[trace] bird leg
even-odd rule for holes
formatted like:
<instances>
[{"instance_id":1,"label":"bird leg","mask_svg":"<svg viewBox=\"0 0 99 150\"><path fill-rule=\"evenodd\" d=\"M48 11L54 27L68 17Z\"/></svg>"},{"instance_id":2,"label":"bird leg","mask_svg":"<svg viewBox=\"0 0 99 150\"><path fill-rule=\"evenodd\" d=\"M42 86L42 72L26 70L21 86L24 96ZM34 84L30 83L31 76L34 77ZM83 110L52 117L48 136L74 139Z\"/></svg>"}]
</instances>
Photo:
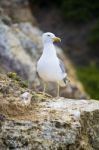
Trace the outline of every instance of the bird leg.
<instances>
[{"instance_id":1,"label":"bird leg","mask_svg":"<svg viewBox=\"0 0 99 150\"><path fill-rule=\"evenodd\" d=\"M43 92L43 96L45 96L46 87L46 83L44 81L44 87Z\"/></svg>"},{"instance_id":2,"label":"bird leg","mask_svg":"<svg viewBox=\"0 0 99 150\"><path fill-rule=\"evenodd\" d=\"M43 82L43 92L40 92L36 93L36 96L38 96L42 98L46 97L45 98L47 97L52 98L52 96L51 95L46 93L46 89L48 84L46 83L48 82Z\"/></svg>"},{"instance_id":3,"label":"bird leg","mask_svg":"<svg viewBox=\"0 0 99 150\"><path fill-rule=\"evenodd\" d=\"M59 92L60 88L59 85L59 81L57 84L57 97L59 97Z\"/></svg>"},{"instance_id":4,"label":"bird leg","mask_svg":"<svg viewBox=\"0 0 99 150\"><path fill-rule=\"evenodd\" d=\"M44 82L44 87L43 92L43 96L52 97L52 96L46 93L46 89L48 85L48 83L46 82Z\"/></svg>"}]
</instances>

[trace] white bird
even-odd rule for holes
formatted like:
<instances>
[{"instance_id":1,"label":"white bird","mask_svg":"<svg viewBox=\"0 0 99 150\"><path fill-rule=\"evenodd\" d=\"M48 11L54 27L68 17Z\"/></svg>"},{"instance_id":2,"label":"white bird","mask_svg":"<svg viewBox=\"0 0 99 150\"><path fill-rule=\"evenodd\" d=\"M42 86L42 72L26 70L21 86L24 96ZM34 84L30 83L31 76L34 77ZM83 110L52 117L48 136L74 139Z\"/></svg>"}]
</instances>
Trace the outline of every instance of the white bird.
<instances>
[{"instance_id":1,"label":"white bird","mask_svg":"<svg viewBox=\"0 0 99 150\"><path fill-rule=\"evenodd\" d=\"M42 37L43 43L43 52L40 58L37 63L37 70L38 74L43 81L46 82L54 82L58 84L58 88L57 95L59 98L59 86L63 86L62 87L66 86L67 74L65 71L65 68L63 63L62 60L60 60L57 56L55 47L53 43L54 42L61 42L61 39L57 37L52 33L50 32L46 32L48 33L44 33ZM44 89L43 93L45 94L45 83L44 85Z\"/></svg>"}]
</instances>

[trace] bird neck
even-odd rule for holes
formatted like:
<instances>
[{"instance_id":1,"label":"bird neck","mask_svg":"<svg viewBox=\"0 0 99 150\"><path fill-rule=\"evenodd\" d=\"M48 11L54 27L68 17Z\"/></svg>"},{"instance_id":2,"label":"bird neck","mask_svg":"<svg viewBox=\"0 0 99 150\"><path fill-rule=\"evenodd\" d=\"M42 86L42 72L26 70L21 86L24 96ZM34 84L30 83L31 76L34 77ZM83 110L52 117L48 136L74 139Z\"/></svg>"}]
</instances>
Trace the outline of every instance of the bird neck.
<instances>
[{"instance_id":1,"label":"bird neck","mask_svg":"<svg viewBox=\"0 0 99 150\"><path fill-rule=\"evenodd\" d=\"M50 57L55 56L56 56L56 52L55 47L53 43L45 43L44 45L43 54L47 56L52 56Z\"/></svg>"}]
</instances>

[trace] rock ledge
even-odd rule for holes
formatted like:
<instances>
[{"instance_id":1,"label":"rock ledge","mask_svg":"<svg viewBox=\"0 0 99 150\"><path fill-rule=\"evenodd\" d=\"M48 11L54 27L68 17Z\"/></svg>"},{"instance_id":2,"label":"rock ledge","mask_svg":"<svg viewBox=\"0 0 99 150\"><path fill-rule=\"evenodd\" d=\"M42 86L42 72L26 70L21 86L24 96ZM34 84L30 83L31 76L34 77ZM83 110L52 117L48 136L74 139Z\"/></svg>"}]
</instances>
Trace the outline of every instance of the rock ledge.
<instances>
[{"instance_id":1,"label":"rock ledge","mask_svg":"<svg viewBox=\"0 0 99 150\"><path fill-rule=\"evenodd\" d=\"M99 150L99 102L94 100L84 100L68 99L60 97L61 98L56 98L42 97L42 94L38 94L33 91L31 91L22 85L20 79L14 80L0 75L0 150L7 150L11 149L16 150L69 150ZM30 105L24 106L19 105L20 99L20 95L26 91L30 92L32 96Z\"/></svg>"}]
</instances>

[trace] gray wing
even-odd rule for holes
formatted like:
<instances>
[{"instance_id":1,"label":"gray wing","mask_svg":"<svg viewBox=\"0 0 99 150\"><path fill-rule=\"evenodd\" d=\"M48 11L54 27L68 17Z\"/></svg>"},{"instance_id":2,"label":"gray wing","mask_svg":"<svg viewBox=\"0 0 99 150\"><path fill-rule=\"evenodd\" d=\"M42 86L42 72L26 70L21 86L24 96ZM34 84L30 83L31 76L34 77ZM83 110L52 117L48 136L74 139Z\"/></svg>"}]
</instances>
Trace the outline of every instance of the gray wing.
<instances>
[{"instance_id":1,"label":"gray wing","mask_svg":"<svg viewBox=\"0 0 99 150\"><path fill-rule=\"evenodd\" d=\"M65 67L63 62L60 58L59 60L59 65L62 71L62 73L63 73L67 72L65 71Z\"/></svg>"},{"instance_id":2,"label":"gray wing","mask_svg":"<svg viewBox=\"0 0 99 150\"><path fill-rule=\"evenodd\" d=\"M59 60L59 65L61 69L62 73L66 73L65 67L63 62L60 58ZM66 79L66 76L63 80L66 85L66 83L67 77Z\"/></svg>"}]
</instances>

